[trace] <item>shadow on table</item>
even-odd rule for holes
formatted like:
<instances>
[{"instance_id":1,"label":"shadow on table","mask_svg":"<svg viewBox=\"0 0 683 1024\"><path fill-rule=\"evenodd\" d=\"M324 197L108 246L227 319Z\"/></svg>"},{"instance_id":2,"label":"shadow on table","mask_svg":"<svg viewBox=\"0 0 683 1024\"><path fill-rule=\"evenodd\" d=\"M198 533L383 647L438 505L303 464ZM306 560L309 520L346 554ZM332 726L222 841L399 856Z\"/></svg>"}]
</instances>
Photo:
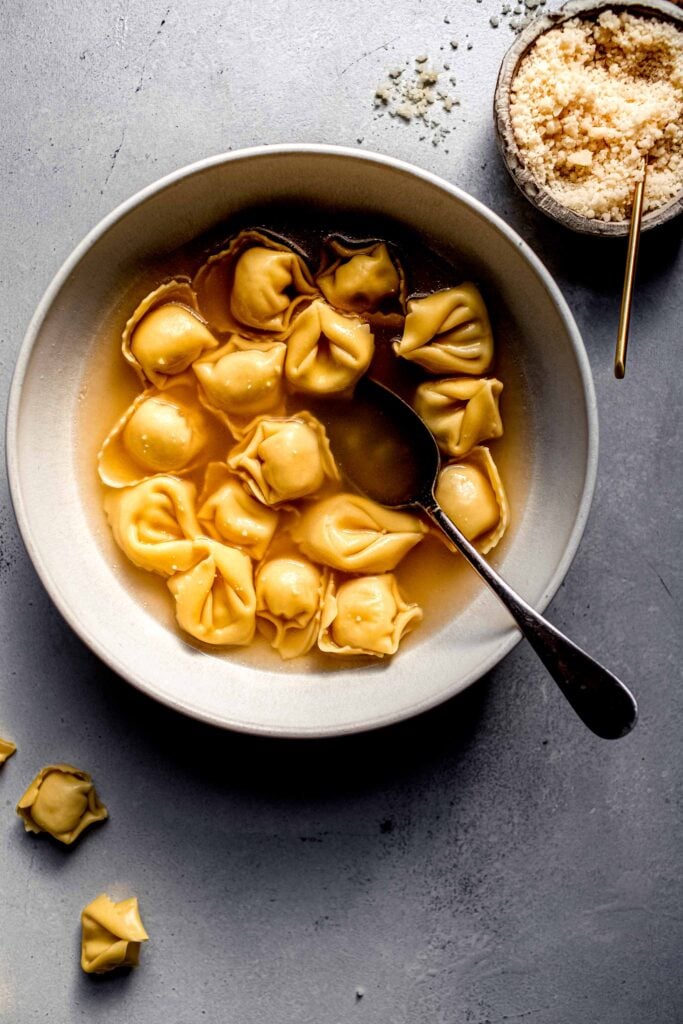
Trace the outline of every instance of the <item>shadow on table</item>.
<instances>
[{"instance_id":1,"label":"shadow on table","mask_svg":"<svg viewBox=\"0 0 683 1024\"><path fill-rule=\"evenodd\" d=\"M284 796L302 799L370 791L424 773L430 773L445 760L452 771L474 741L486 709L491 683L490 675L446 703L411 720L370 732L334 738L297 740L259 737L227 731L192 720L155 702L136 691L112 674L99 689L103 700L110 705L105 713L120 719L125 731L136 731L135 743L148 743L157 757L181 767L198 780L226 780L234 792L242 790L274 797Z\"/></svg>"}]
</instances>

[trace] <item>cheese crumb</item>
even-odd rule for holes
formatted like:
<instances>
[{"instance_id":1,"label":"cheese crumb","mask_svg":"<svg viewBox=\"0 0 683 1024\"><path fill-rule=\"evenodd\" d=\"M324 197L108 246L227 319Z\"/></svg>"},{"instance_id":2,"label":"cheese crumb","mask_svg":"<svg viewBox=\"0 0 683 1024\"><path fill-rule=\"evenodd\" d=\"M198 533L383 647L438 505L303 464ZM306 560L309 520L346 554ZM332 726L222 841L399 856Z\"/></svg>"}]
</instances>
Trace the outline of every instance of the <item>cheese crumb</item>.
<instances>
[{"instance_id":1,"label":"cheese crumb","mask_svg":"<svg viewBox=\"0 0 683 1024\"><path fill-rule=\"evenodd\" d=\"M533 176L557 201L582 216L620 222L629 216L634 186L644 155L649 156L643 209L652 210L672 199L683 187L683 33L671 23L607 10L595 21L573 19L542 34L521 63L511 87L511 123L522 161ZM525 0L527 9L539 1Z\"/></svg>"}]
</instances>

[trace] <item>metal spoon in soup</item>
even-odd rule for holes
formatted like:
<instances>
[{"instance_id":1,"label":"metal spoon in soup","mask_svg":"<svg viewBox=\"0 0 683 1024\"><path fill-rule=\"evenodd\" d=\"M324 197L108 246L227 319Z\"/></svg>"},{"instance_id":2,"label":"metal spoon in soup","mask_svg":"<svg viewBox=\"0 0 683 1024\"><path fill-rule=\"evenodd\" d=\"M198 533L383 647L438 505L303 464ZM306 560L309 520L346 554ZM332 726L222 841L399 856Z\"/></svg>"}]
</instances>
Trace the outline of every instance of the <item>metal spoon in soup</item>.
<instances>
[{"instance_id":1,"label":"metal spoon in soup","mask_svg":"<svg viewBox=\"0 0 683 1024\"><path fill-rule=\"evenodd\" d=\"M499 575L447 516L435 498L435 488L440 465L440 454L434 437L410 406L386 387L366 377L359 382L354 393L352 406L344 399L316 403L315 413L325 424L336 460L351 483L367 496L387 507L421 509L455 546L506 607L579 717L598 736L612 740L626 735L636 724L637 706L634 697L623 683L565 636L518 595Z\"/></svg>"}]
</instances>

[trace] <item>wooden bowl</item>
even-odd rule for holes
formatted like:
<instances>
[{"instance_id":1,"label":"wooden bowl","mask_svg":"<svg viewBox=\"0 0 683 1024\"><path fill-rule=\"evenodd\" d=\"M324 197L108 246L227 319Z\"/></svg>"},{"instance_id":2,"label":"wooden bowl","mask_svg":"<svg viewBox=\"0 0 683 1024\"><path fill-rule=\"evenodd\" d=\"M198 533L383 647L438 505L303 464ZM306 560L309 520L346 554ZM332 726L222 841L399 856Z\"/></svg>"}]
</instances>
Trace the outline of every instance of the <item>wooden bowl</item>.
<instances>
[{"instance_id":1,"label":"wooden bowl","mask_svg":"<svg viewBox=\"0 0 683 1024\"><path fill-rule=\"evenodd\" d=\"M589 19L597 17L605 10L623 11L671 22L683 31L683 12L667 0L617 0L613 2L596 2L592 0L571 0L556 12L548 12L535 19L518 37L504 57L498 77L494 98L494 120L498 144L505 164L513 180L523 194L534 206L566 227L581 233L613 237L628 235L629 219L619 222L609 222L585 217L564 206L539 184L525 165L512 128L510 110L511 86L521 61L542 34L575 17ZM662 224L683 212L683 185L681 191L665 204L645 214L642 220L642 231L648 230Z\"/></svg>"}]
</instances>

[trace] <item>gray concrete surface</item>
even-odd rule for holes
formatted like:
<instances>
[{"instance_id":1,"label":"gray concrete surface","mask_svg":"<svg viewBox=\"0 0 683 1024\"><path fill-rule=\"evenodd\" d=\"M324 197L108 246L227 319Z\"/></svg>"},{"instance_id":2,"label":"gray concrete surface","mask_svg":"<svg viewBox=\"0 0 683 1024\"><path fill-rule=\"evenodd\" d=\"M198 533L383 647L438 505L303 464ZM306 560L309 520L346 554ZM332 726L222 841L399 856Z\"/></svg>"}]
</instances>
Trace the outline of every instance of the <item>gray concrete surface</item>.
<instances>
[{"instance_id":1,"label":"gray concrete surface","mask_svg":"<svg viewBox=\"0 0 683 1024\"><path fill-rule=\"evenodd\" d=\"M110 674L64 625L36 578L16 530L4 478L0 486L0 733L14 737L20 750L0 773L0 1020L9 1024L134 1021L144 1024L347 1024L480 1024L522 1020L542 1024L660 1024L681 1020L680 779L681 699L681 331L683 300L680 224L643 240L628 378L619 384L610 375L624 246L571 237L531 211L508 182L494 148L489 112L496 71L512 32L488 23L501 4L468 0L321 3L109 0L99 6L79 0L2 3L0 387L4 404L16 352L31 312L54 271L84 233L119 201L167 171L211 153L256 143L300 141L358 144L427 166L486 202L519 230L555 274L583 330L598 389L602 432L599 485L585 540L551 611L558 624L632 683L641 701L641 721L634 735L614 744L598 741L576 721L528 649L521 648L465 695L420 719L377 734L326 742L271 742L213 731L159 708ZM12 807L38 766L65 758L94 772L112 819L69 851L24 834ZM103 889L120 896L137 893L151 938L138 972L94 981L77 967L81 905ZM377 116L371 98L386 69L422 53L451 64L461 104L445 122L454 129L437 147L419 126Z\"/></svg>"}]
</instances>

